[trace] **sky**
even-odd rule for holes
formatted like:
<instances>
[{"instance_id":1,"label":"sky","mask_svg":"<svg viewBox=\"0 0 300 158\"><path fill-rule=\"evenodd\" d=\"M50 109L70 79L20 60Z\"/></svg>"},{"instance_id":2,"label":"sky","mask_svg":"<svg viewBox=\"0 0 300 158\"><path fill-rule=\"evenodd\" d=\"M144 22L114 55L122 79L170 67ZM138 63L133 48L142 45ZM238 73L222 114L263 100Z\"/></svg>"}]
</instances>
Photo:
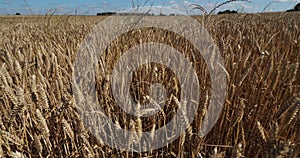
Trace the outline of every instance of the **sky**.
<instances>
[{"instance_id":1,"label":"sky","mask_svg":"<svg viewBox=\"0 0 300 158\"><path fill-rule=\"evenodd\" d=\"M0 0L0 14L14 14L18 12L27 15L32 14L39 15L43 15L47 13L61 14L75 15L73 14L82 15L95 15L99 12L124 12L129 9L134 7L141 6L155 6L156 9L155 14L158 12L162 12L163 14L172 13L176 10L176 13L183 13L191 15L194 14L198 14L202 13L198 10L193 10L191 4L198 4L204 7L208 12L217 5L225 1L226 0L86 0L82 1L76 0L71 1L69 0ZM292 8L298 3L300 3L300 0L248 0L251 2L242 2L240 1L227 4L215 11L225 10L228 9L233 10L237 10L240 12L245 12L249 13L260 12L264 11L267 12L284 11ZM264 7L269 6L266 8Z\"/></svg>"}]
</instances>

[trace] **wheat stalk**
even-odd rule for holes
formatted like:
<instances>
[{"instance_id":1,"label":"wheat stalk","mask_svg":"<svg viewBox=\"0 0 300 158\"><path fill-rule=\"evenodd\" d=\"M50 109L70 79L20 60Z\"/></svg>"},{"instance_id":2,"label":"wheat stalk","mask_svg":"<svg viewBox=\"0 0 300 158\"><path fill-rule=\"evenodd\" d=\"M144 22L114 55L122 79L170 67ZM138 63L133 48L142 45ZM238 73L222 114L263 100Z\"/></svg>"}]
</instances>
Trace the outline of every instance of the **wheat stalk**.
<instances>
[{"instance_id":1,"label":"wheat stalk","mask_svg":"<svg viewBox=\"0 0 300 158\"><path fill-rule=\"evenodd\" d=\"M15 60L15 69L17 73L17 74L19 77L19 79L22 79L23 75L23 71L18 60Z\"/></svg>"},{"instance_id":2,"label":"wheat stalk","mask_svg":"<svg viewBox=\"0 0 300 158\"><path fill-rule=\"evenodd\" d=\"M245 101L246 100L242 98L241 100L240 98L240 106L238 107L238 111L236 115L235 114L233 119L234 123L232 124L233 128L234 126L242 121L244 114L244 110L246 106Z\"/></svg>"},{"instance_id":3,"label":"wheat stalk","mask_svg":"<svg viewBox=\"0 0 300 158\"><path fill-rule=\"evenodd\" d=\"M2 140L2 136L0 133L0 145L1 143L0 148L0 157L4 157L4 153L2 148L2 144L4 144L4 142ZM1 133L1 130L0 132Z\"/></svg>"},{"instance_id":4,"label":"wheat stalk","mask_svg":"<svg viewBox=\"0 0 300 158\"><path fill-rule=\"evenodd\" d=\"M238 143L238 145L234 148L233 149L233 153L232 158L243 158L244 156L242 154L243 150L242 149L242 143Z\"/></svg>"},{"instance_id":5,"label":"wheat stalk","mask_svg":"<svg viewBox=\"0 0 300 158\"><path fill-rule=\"evenodd\" d=\"M36 134L34 134L34 145L40 155L42 152L43 148L42 144L40 140L40 136L39 136Z\"/></svg>"},{"instance_id":6,"label":"wheat stalk","mask_svg":"<svg viewBox=\"0 0 300 158\"><path fill-rule=\"evenodd\" d=\"M25 158L27 157L18 151L14 152L12 152L11 155L12 158Z\"/></svg>"},{"instance_id":7,"label":"wheat stalk","mask_svg":"<svg viewBox=\"0 0 300 158\"><path fill-rule=\"evenodd\" d=\"M258 130L259 130L260 136L264 142L265 144L267 141L267 139L265 135L265 131L263 127L261 125L259 121L256 122L257 126Z\"/></svg>"},{"instance_id":8,"label":"wheat stalk","mask_svg":"<svg viewBox=\"0 0 300 158\"><path fill-rule=\"evenodd\" d=\"M43 115L39 109L36 109L36 114L38 121L38 127L40 128L42 135L46 137L47 139L50 135L50 132L46 122L46 120Z\"/></svg>"},{"instance_id":9,"label":"wheat stalk","mask_svg":"<svg viewBox=\"0 0 300 158\"><path fill-rule=\"evenodd\" d=\"M46 110L49 109L49 105L47 95L45 89L44 89L42 84L40 82L37 87L39 94L38 92L38 96L41 98L37 99L41 102L38 103L41 108Z\"/></svg>"},{"instance_id":10,"label":"wheat stalk","mask_svg":"<svg viewBox=\"0 0 300 158\"><path fill-rule=\"evenodd\" d=\"M70 139L74 140L74 133L72 129L70 124L63 118L61 121L64 128L65 133L66 132Z\"/></svg>"},{"instance_id":11,"label":"wheat stalk","mask_svg":"<svg viewBox=\"0 0 300 158\"><path fill-rule=\"evenodd\" d=\"M299 113L300 107L297 108L297 107L291 112L293 113L287 114L287 118L289 118L288 122L287 123L288 126L292 124L291 123L295 120L297 115L299 115Z\"/></svg>"},{"instance_id":12,"label":"wheat stalk","mask_svg":"<svg viewBox=\"0 0 300 158\"><path fill-rule=\"evenodd\" d=\"M22 145L23 143L23 141L17 136L5 131L1 131L1 133L0 133L3 137L4 138L17 145Z\"/></svg>"},{"instance_id":13,"label":"wheat stalk","mask_svg":"<svg viewBox=\"0 0 300 158\"><path fill-rule=\"evenodd\" d=\"M39 97L38 94L37 90L36 77L37 76L33 75L31 77L31 82L30 87L32 92L35 97L36 100L39 101L38 98Z\"/></svg>"}]
</instances>

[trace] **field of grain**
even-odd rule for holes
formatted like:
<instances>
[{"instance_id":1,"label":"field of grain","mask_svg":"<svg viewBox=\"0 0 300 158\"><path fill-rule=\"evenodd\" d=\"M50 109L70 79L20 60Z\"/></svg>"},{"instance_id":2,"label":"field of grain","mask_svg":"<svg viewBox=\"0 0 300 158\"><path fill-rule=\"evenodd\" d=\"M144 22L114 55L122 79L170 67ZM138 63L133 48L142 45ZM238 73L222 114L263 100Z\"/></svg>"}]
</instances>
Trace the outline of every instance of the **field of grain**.
<instances>
[{"instance_id":1,"label":"field of grain","mask_svg":"<svg viewBox=\"0 0 300 158\"><path fill-rule=\"evenodd\" d=\"M210 97L210 82L207 68L202 58L187 41L170 32L153 28L134 30L112 42L106 53L106 64L110 69L123 52L139 44L157 40L162 43L174 46L178 50L189 57L193 54L194 67L201 82L201 94L199 102L198 114L187 131L172 143L165 147L152 151L140 153L117 150L105 145L90 132L81 119L74 96L78 90L72 86L72 74L74 70L75 56L85 36L105 17L83 16L0 16L0 157L210 157L214 158L221 157L300 157L300 27L299 13L266 13L264 14L251 14L223 15L211 16L205 19L204 25L218 46L225 63L225 68L227 72L227 86L226 101L220 117L212 130L204 137L199 137L198 132L208 105L207 101ZM105 74L98 73L96 87L98 94L98 99L102 104L106 115L112 118L121 128L139 131L151 131L162 126L175 114L171 112L176 110L176 101L170 101L169 105L163 109L166 116L156 115L146 118L138 118L125 114L121 109L117 107L110 90ZM145 86L137 87L134 83L142 80L151 83L158 81L143 74L151 74L153 66L138 70L131 86L131 92L136 100L142 100L142 94L149 93L149 87ZM161 76L168 76L158 78L174 96L178 95L179 88L171 72L167 72ZM193 17L202 23L203 17ZM113 139L119 140L116 134ZM153 37L148 33L153 32ZM163 64L159 69L164 69Z\"/></svg>"}]
</instances>

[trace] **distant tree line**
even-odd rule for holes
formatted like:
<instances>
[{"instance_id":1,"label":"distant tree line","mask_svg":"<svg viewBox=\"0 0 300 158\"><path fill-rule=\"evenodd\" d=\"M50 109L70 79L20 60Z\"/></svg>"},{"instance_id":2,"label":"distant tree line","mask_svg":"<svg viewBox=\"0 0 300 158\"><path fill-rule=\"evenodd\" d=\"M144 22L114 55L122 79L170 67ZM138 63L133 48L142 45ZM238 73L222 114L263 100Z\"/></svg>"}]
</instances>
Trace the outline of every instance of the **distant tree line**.
<instances>
[{"instance_id":1,"label":"distant tree line","mask_svg":"<svg viewBox=\"0 0 300 158\"><path fill-rule=\"evenodd\" d=\"M300 11L300 3L299 3L292 9L287 10L287 12L289 12Z\"/></svg>"},{"instance_id":2,"label":"distant tree line","mask_svg":"<svg viewBox=\"0 0 300 158\"><path fill-rule=\"evenodd\" d=\"M233 10L226 10L224 11L220 11L216 14L234 14L239 13L237 11Z\"/></svg>"},{"instance_id":3,"label":"distant tree line","mask_svg":"<svg viewBox=\"0 0 300 158\"><path fill-rule=\"evenodd\" d=\"M118 15L125 16L129 15L144 16L154 16L154 13L118 13ZM102 13L98 13L95 15L100 16L109 16L117 14L116 12L100 12ZM171 13L168 15L160 13L158 16L177 16L177 14L173 13Z\"/></svg>"},{"instance_id":4,"label":"distant tree line","mask_svg":"<svg viewBox=\"0 0 300 158\"><path fill-rule=\"evenodd\" d=\"M95 14L98 16L108 16L115 15L117 13L115 12L102 12L100 13Z\"/></svg>"}]
</instances>

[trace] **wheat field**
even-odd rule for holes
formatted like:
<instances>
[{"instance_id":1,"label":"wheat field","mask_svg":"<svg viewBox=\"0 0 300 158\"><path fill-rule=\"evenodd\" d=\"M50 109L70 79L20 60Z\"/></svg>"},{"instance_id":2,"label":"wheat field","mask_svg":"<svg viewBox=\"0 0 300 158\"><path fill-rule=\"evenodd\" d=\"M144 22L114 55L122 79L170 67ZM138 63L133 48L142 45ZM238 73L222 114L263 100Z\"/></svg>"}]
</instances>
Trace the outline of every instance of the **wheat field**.
<instances>
[{"instance_id":1,"label":"wheat field","mask_svg":"<svg viewBox=\"0 0 300 158\"><path fill-rule=\"evenodd\" d=\"M205 19L204 25L218 46L225 63L227 82L226 100L220 117L212 130L204 137L199 137L198 132L208 105L207 100L211 97L210 90L210 80L205 63L201 57L186 40L168 31L149 28L134 30L123 35L113 42L107 50L106 63L110 69L123 52L139 44L153 41L159 39L159 42L174 46L178 50L189 57L193 56L194 67L201 81L199 105L198 112L195 119L185 133L168 146L155 150L141 153L117 150L106 145L94 136L84 124L80 116L80 112L76 105L75 97L77 89L72 88L72 77L76 55L81 43L94 26L107 17L85 16L0 16L0 157L121 157L234 157L238 158L245 157L292 157L296 158L300 156L300 26L299 13L266 13L260 14L213 15ZM99 72L96 80L98 99L102 104L105 114L114 120L118 127L138 132L145 131L152 131L162 126L173 116L177 106L175 101L169 100L168 104L159 115L155 115L148 118L139 118L128 115L118 107L114 100L105 74ZM131 92L135 99L144 102L150 101L143 98L143 94L149 93L149 86L137 86L137 82L141 80L151 83L161 81L173 96L178 96L180 89L175 76L161 64L158 70L164 70L162 75L154 79L144 74L151 74L155 66L150 65L137 71L131 85ZM203 22L203 18L199 16L194 16L199 22ZM140 138L137 133L130 141ZM116 134L113 139L119 140Z\"/></svg>"}]
</instances>

